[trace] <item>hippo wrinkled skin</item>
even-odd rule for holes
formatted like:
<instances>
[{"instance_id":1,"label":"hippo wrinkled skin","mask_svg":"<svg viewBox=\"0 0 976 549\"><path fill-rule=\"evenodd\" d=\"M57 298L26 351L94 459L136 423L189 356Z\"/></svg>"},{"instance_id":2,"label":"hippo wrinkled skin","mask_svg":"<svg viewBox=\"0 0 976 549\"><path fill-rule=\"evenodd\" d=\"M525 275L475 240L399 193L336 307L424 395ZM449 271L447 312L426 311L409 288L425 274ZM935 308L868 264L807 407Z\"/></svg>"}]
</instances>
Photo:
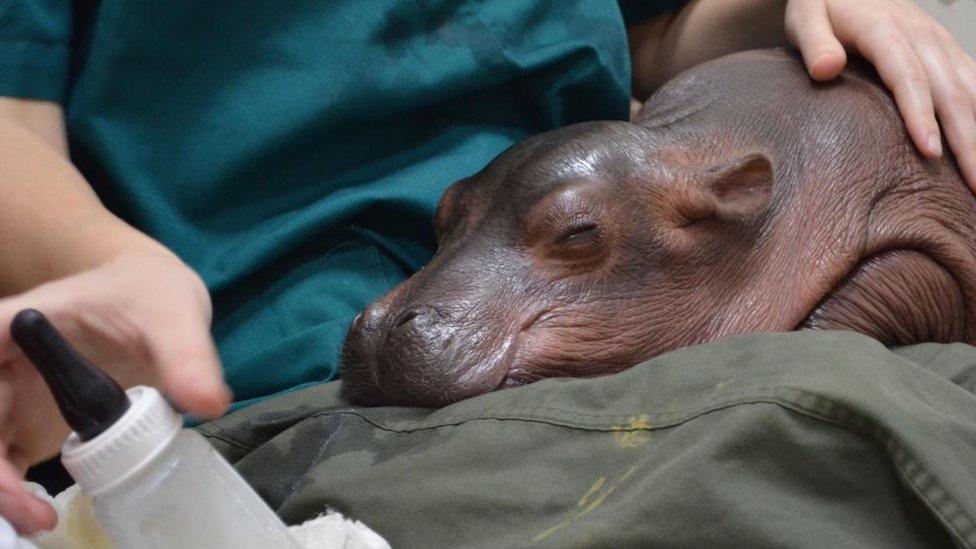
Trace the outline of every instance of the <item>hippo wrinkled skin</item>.
<instances>
[{"instance_id":1,"label":"hippo wrinkled skin","mask_svg":"<svg viewBox=\"0 0 976 549\"><path fill-rule=\"evenodd\" d=\"M482 393L554 376L586 377L614 373L670 350L744 332L820 329L856 330L888 344L973 341L976 295L976 202L951 159L925 160L914 149L892 100L869 67L850 67L836 83L813 84L796 56L776 49L729 55L685 72L660 89L633 120L582 123L537 135L507 150L476 175L457 182L445 192L435 217L439 251L426 267L366 309L355 319L344 346L343 373L347 394L354 403L439 406Z\"/></svg>"}]
</instances>

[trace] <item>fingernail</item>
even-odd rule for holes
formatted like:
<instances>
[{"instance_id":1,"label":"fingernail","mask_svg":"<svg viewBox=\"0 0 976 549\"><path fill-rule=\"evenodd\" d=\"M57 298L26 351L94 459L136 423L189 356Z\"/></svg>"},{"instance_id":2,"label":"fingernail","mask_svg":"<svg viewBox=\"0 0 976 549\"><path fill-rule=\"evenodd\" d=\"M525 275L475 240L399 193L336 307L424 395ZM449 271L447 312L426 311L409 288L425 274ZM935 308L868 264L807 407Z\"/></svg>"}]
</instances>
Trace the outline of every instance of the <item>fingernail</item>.
<instances>
[{"instance_id":1,"label":"fingernail","mask_svg":"<svg viewBox=\"0 0 976 549\"><path fill-rule=\"evenodd\" d=\"M941 140L938 134L931 134L928 139L928 147L931 153L938 156L941 156L943 152Z\"/></svg>"}]
</instances>

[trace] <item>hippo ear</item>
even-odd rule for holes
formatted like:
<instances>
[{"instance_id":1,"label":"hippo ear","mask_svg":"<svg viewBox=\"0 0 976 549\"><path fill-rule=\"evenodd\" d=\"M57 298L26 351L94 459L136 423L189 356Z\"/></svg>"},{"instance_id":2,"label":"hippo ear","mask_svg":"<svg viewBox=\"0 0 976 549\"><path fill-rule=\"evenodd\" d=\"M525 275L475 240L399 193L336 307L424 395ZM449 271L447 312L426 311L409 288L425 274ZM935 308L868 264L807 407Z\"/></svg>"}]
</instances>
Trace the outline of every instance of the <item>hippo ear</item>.
<instances>
[{"instance_id":1,"label":"hippo ear","mask_svg":"<svg viewBox=\"0 0 976 549\"><path fill-rule=\"evenodd\" d=\"M722 218L738 218L747 217L764 211L771 200L774 177L771 161L765 154L752 154L734 159L706 169L702 179L704 191L714 199L712 215Z\"/></svg>"}]
</instances>

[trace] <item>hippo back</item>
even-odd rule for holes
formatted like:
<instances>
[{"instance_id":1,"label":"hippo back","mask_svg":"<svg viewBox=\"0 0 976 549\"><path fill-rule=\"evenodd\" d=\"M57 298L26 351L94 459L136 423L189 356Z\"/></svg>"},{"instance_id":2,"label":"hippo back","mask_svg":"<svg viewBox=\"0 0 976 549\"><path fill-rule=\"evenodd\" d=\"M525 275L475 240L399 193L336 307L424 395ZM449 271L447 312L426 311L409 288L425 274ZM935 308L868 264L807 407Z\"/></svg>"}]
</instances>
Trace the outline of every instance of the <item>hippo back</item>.
<instances>
[{"instance_id":1,"label":"hippo back","mask_svg":"<svg viewBox=\"0 0 976 549\"><path fill-rule=\"evenodd\" d=\"M914 282L915 288L885 297L884 314L937 317L947 315L945 310L920 311L911 305L894 305L890 302L935 300L925 288L939 287L940 299L959 299L964 312L962 336L941 335L932 339L974 341L976 310L976 199L965 184L952 157L933 160L924 158L911 142L892 97L869 65L855 58L836 81L821 83L810 80L798 55L782 50L757 50L727 56L693 68L669 82L650 98L633 122L657 135L654 143L678 162L703 163L750 151L760 151L771 159L775 174L773 204L761 230L769 234L766 259L771 262L792 262L797 268L770 270L793 280L820 280L809 294L824 302L853 279L878 281L871 284L899 285L919 271L934 275ZM920 328L909 336L877 333L881 329L859 329L888 343L912 343L935 328ZM858 329L857 322L805 322L797 327ZM854 305L864 308L863 288ZM893 261L890 255L897 251L903 256Z\"/></svg>"}]
</instances>

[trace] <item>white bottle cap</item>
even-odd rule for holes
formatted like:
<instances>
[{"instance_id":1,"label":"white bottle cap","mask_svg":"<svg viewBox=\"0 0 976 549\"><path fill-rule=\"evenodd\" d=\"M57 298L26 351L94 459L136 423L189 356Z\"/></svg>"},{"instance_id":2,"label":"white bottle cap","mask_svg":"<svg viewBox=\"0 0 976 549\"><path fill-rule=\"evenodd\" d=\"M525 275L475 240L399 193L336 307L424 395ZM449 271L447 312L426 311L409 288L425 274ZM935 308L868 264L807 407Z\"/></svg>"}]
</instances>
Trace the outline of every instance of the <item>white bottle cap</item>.
<instances>
[{"instance_id":1,"label":"white bottle cap","mask_svg":"<svg viewBox=\"0 0 976 549\"><path fill-rule=\"evenodd\" d=\"M134 475L166 448L182 427L182 419L168 404L155 388L139 386L125 391L131 403L130 407L113 425L91 440L83 441L73 432L62 446L62 463L83 492L92 497L112 489Z\"/></svg>"}]
</instances>

